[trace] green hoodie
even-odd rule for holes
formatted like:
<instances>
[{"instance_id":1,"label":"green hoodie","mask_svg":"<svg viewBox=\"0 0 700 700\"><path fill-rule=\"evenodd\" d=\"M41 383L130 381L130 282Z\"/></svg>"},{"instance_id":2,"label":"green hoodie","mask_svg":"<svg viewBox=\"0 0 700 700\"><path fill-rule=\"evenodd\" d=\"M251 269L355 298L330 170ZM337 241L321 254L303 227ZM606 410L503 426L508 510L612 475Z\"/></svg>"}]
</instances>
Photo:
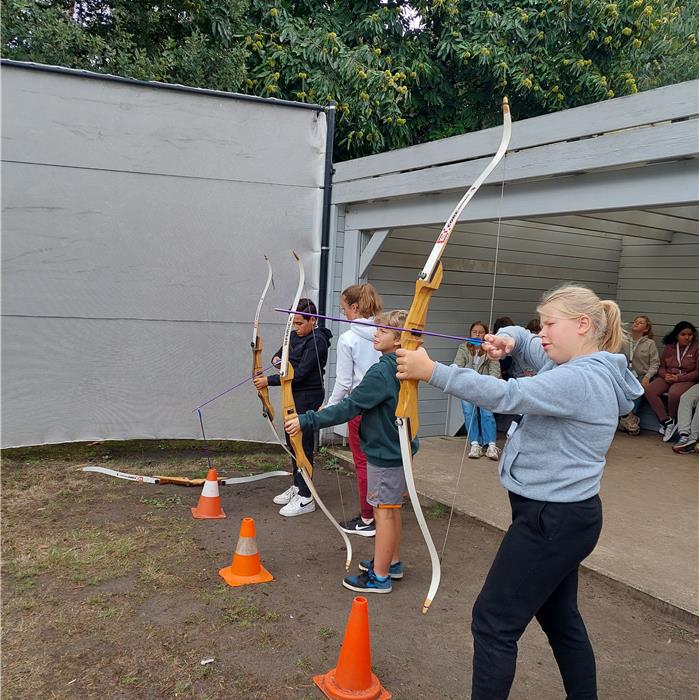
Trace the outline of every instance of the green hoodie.
<instances>
[{"instance_id":1,"label":"green hoodie","mask_svg":"<svg viewBox=\"0 0 700 700\"><path fill-rule=\"evenodd\" d=\"M402 466L401 450L395 414L400 385L399 381L396 377L397 365L396 354L392 352L384 355L368 369L360 384L341 402L319 411L308 411L299 417L301 430L325 428L347 422L358 415L362 414L360 433L361 446L370 463L378 467L394 468ZM418 439L414 438L411 444L413 455L418 451Z\"/></svg>"}]
</instances>

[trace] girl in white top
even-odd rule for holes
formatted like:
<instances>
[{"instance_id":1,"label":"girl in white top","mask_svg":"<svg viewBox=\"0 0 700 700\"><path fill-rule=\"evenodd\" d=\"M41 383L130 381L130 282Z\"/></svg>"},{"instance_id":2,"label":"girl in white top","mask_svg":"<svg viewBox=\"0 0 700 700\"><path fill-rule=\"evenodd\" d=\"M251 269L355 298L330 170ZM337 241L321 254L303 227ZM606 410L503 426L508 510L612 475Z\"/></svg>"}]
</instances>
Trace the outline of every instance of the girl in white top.
<instances>
[{"instance_id":1,"label":"girl in white top","mask_svg":"<svg viewBox=\"0 0 700 700\"><path fill-rule=\"evenodd\" d=\"M367 319L368 325L353 323L349 330L340 335L336 350L336 374L334 387L326 406L330 406L340 402L360 383L369 367L376 363L382 354L372 347L375 328L369 324L382 309L382 301L380 296L371 284L349 286L340 295L340 309L349 321ZM359 435L362 416L359 415L348 423L348 439L355 464L360 505L360 514L351 520L339 523L346 532L369 537L374 536L376 531L372 506L367 503L367 459L361 448Z\"/></svg>"}]
</instances>

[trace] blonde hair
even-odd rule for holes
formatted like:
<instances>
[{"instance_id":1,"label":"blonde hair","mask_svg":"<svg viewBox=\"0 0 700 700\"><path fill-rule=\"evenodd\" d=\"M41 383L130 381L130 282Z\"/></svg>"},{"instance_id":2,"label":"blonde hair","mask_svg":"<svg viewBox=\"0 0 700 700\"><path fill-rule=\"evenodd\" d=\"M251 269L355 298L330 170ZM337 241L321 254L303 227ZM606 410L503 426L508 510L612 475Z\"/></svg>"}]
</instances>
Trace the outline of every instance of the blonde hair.
<instances>
[{"instance_id":1,"label":"blonde hair","mask_svg":"<svg viewBox=\"0 0 700 700\"><path fill-rule=\"evenodd\" d=\"M342 291L341 295L349 305L357 304L358 308L358 312L361 318L370 318L375 316L382 311L383 304L381 296L370 283L351 285Z\"/></svg>"},{"instance_id":2,"label":"blonde hair","mask_svg":"<svg viewBox=\"0 0 700 700\"><path fill-rule=\"evenodd\" d=\"M646 315L642 314L638 314L633 318L633 322L634 321L640 318L645 320L647 326L647 330L645 333L646 337L652 339L655 337L652 328L652 323L650 318Z\"/></svg>"},{"instance_id":3,"label":"blonde hair","mask_svg":"<svg viewBox=\"0 0 700 700\"><path fill-rule=\"evenodd\" d=\"M374 321L378 324L387 326L391 326L396 328L403 327L408 316L408 311L404 310L394 310L382 313L381 313L375 317ZM393 331L396 337L399 337L401 333L400 331Z\"/></svg>"},{"instance_id":4,"label":"blonde hair","mask_svg":"<svg viewBox=\"0 0 700 700\"><path fill-rule=\"evenodd\" d=\"M627 334L622 325L620 309L616 302L609 300L602 300L589 288L573 284L568 284L545 293L537 309L540 314L545 306L554 306L565 318L576 319L585 315L589 317L591 321L593 339L600 350L616 353L620 351Z\"/></svg>"}]
</instances>

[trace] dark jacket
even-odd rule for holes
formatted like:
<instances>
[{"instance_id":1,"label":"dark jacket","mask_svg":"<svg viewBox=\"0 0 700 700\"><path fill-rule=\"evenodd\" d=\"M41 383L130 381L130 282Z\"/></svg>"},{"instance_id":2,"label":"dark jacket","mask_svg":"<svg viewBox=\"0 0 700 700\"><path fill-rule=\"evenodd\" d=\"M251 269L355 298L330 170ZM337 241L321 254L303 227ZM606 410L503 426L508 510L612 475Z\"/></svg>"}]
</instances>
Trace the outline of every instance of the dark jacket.
<instances>
[{"instance_id":1,"label":"dark jacket","mask_svg":"<svg viewBox=\"0 0 700 700\"><path fill-rule=\"evenodd\" d=\"M402 467L402 459L398 431L395 414L400 385L396 375L397 362L395 353L387 353L368 369L360 384L341 402L319 411L308 411L299 417L302 430L315 430L347 422L356 416L362 414L360 429L361 446L370 463L378 467ZM418 449L418 439L414 438L412 445L413 455Z\"/></svg>"},{"instance_id":2,"label":"dark jacket","mask_svg":"<svg viewBox=\"0 0 700 700\"><path fill-rule=\"evenodd\" d=\"M289 360L294 370L294 376L292 387L294 393L309 391L324 391L323 379L332 333L328 328L316 328L313 332L306 336L300 338L295 331L291 332L289 355ZM280 386L280 378L278 374L268 375L268 385L273 386ZM282 353L282 347L274 354L281 359Z\"/></svg>"}]
</instances>

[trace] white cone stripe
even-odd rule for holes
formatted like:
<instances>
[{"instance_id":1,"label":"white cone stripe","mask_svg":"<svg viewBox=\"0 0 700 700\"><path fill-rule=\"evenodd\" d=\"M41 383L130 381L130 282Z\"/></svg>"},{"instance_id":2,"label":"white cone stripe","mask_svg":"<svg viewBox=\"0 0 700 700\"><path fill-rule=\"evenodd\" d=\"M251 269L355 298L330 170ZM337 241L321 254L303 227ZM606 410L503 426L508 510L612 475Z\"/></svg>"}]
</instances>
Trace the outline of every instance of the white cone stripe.
<instances>
[{"instance_id":1,"label":"white cone stripe","mask_svg":"<svg viewBox=\"0 0 700 700\"><path fill-rule=\"evenodd\" d=\"M207 480L204 484L202 494L200 495L207 497L219 497L218 481L212 480Z\"/></svg>"},{"instance_id":2,"label":"white cone stripe","mask_svg":"<svg viewBox=\"0 0 700 700\"><path fill-rule=\"evenodd\" d=\"M254 555L258 553L257 545L255 539L256 538L240 537L237 544L236 550L236 554L245 555Z\"/></svg>"}]
</instances>

